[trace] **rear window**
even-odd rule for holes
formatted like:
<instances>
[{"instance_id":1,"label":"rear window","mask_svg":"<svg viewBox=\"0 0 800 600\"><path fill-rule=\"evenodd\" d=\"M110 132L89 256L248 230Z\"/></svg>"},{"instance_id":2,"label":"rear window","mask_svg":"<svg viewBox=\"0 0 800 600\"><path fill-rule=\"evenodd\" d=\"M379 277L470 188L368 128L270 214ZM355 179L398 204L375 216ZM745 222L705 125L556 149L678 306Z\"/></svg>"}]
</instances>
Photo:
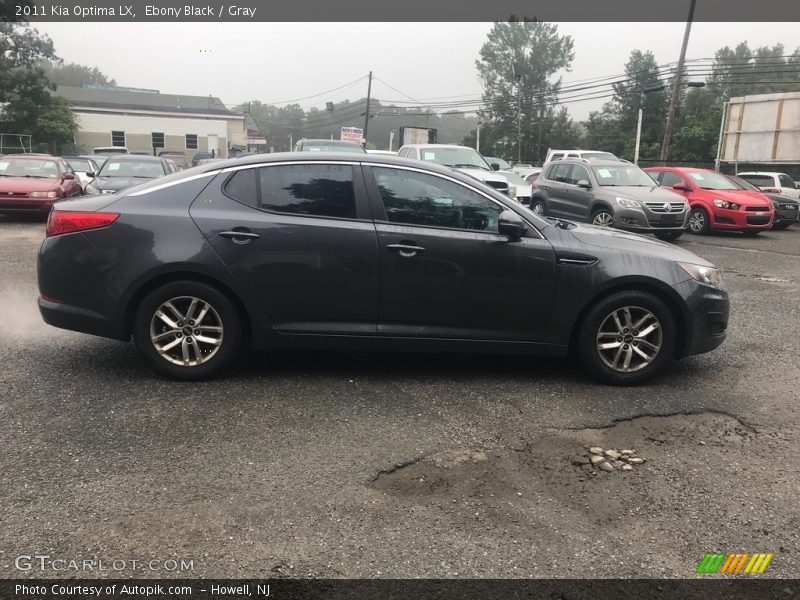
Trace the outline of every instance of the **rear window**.
<instances>
[{"instance_id":1,"label":"rear window","mask_svg":"<svg viewBox=\"0 0 800 600\"><path fill-rule=\"evenodd\" d=\"M740 175L741 178L759 187L770 187L775 185L773 177L768 175Z\"/></svg>"},{"instance_id":2,"label":"rear window","mask_svg":"<svg viewBox=\"0 0 800 600\"><path fill-rule=\"evenodd\" d=\"M781 187L785 187L791 189L796 189L794 181L788 176L782 173L779 177L779 182L780 180Z\"/></svg>"}]
</instances>

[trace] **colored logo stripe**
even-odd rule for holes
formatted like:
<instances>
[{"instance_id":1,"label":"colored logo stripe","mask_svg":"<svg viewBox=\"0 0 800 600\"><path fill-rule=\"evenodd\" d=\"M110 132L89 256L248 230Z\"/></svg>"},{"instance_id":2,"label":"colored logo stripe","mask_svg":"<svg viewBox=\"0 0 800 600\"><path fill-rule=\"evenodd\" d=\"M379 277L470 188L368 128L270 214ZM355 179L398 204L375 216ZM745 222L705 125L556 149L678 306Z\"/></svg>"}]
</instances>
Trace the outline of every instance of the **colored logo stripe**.
<instances>
[{"instance_id":1,"label":"colored logo stripe","mask_svg":"<svg viewBox=\"0 0 800 600\"><path fill-rule=\"evenodd\" d=\"M743 573L748 574L763 573L774 555L771 553L756 553L750 554L745 552L739 553L731 553L717 552L715 553L706 553L703 559L696 570L697 573L710 574L719 572L725 574L738 574Z\"/></svg>"}]
</instances>

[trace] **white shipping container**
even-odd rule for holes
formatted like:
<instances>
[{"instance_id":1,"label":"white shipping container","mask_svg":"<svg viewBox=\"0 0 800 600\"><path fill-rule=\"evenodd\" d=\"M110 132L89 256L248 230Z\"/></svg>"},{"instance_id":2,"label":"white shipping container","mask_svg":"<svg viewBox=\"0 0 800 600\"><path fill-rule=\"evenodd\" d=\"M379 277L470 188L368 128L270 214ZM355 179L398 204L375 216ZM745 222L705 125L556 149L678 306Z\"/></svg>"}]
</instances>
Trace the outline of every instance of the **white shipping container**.
<instances>
[{"instance_id":1,"label":"white shipping container","mask_svg":"<svg viewBox=\"0 0 800 600\"><path fill-rule=\"evenodd\" d=\"M726 104L721 127L722 132L719 155L719 161L730 163L770 163L781 164L800 163L800 91L739 97L732 98Z\"/></svg>"}]
</instances>

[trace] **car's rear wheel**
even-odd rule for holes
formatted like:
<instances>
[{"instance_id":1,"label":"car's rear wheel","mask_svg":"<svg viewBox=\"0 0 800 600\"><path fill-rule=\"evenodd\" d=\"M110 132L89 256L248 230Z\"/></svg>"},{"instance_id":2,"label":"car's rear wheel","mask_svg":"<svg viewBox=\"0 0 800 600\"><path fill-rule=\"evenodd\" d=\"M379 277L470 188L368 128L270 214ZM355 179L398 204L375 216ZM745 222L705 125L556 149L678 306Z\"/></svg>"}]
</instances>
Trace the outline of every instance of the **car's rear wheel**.
<instances>
[{"instance_id":1,"label":"car's rear wheel","mask_svg":"<svg viewBox=\"0 0 800 600\"><path fill-rule=\"evenodd\" d=\"M659 298L652 294L640 291L614 293L597 303L590 311L582 323L578 337L578 351L584 365L590 373L604 382L619 385L632 385L641 383L657 374L673 356L676 340L676 324L669 307Z\"/></svg>"},{"instance_id":2,"label":"car's rear wheel","mask_svg":"<svg viewBox=\"0 0 800 600\"><path fill-rule=\"evenodd\" d=\"M706 234L710 229L710 219L708 213L700 206L692 208L689 217L689 228L692 233L697 234Z\"/></svg>"},{"instance_id":3,"label":"car's rear wheel","mask_svg":"<svg viewBox=\"0 0 800 600\"><path fill-rule=\"evenodd\" d=\"M190 281L179 281L166 284L150 292L141 303L135 314L133 329L134 342L142 355L155 370L170 377L186 380L197 380L209 378L217 374L229 364L237 354L241 344L242 332L241 318L235 306L228 297L215 288L202 283Z\"/></svg>"},{"instance_id":4,"label":"car's rear wheel","mask_svg":"<svg viewBox=\"0 0 800 600\"><path fill-rule=\"evenodd\" d=\"M614 226L614 217L612 212L608 209L604 208L596 209L592 216L592 224L597 226L612 227Z\"/></svg>"},{"instance_id":5,"label":"car's rear wheel","mask_svg":"<svg viewBox=\"0 0 800 600\"><path fill-rule=\"evenodd\" d=\"M678 231L676 232L656 232L655 235L656 238L663 241L673 241L679 238L683 235L683 231Z\"/></svg>"},{"instance_id":6,"label":"car's rear wheel","mask_svg":"<svg viewBox=\"0 0 800 600\"><path fill-rule=\"evenodd\" d=\"M543 216L545 215L545 209L544 204L541 200L535 199L531 201L530 209L538 215Z\"/></svg>"}]
</instances>

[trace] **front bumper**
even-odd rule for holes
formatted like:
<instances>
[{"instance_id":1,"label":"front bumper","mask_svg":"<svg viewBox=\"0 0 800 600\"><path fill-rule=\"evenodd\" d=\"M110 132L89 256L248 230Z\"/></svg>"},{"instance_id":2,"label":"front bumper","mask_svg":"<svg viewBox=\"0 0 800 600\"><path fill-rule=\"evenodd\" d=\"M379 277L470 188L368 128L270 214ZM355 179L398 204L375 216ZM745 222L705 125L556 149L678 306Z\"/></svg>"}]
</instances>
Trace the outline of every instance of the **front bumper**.
<instances>
[{"instance_id":1,"label":"front bumper","mask_svg":"<svg viewBox=\"0 0 800 600\"><path fill-rule=\"evenodd\" d=\"M0 213L27 213L48 214L53 205L60 198L33 198L20 196L18 197L0 196Z\"/></svg>"},{"instance_id":2,"label":"front bumper","mask_svg":"<svg viewBox=\"0 0 800 600\"><path fill-rule=\"evenodd\" d=\"M723 290L692 280L688 280L674 286L676 290L683 298L686 304L686 338L680 356L689 356L705 353L717 348L726 340L730 308L730 301L727 293Z\"/></svg>"},{"instance_id":3,"label":"front bumper","mask_svg":"<svg viewBox=\"0 0 800 600\"><path fill-rule=\"evenodd\" d=\"M771 228L773 224L773 212L771 208L758 211L743 210L743 209L734 210L715 207L712 211L710 227L714 229L747 230L766 230Z\"/></svg>"},{"instance_id":4,"label":"front bumper","mask_svg":"<svg viewBox=\"0 0 800 600\"><path fill-rule=\"evenodd\" d=\"M654 213L647 209L641 210L629 208L615 208L615 227L636 233L676 232L685 230L687 223L688 211L684 210L679 212L661 213Z\"/></svg>"},{"instance_id":5,"label":"front bumper","mask_svg":"<svg viewBox=\"0 0 800 600\"><path fill-rule=\"evenodd\" d=\"M797 205L782 205L781 207L775 209L774 218L774 224L777 224L787 222L794 222L800 220L800 210L798 210ZM787 208L791 206L794 208Z\"/></svg>"}]
</instances>

